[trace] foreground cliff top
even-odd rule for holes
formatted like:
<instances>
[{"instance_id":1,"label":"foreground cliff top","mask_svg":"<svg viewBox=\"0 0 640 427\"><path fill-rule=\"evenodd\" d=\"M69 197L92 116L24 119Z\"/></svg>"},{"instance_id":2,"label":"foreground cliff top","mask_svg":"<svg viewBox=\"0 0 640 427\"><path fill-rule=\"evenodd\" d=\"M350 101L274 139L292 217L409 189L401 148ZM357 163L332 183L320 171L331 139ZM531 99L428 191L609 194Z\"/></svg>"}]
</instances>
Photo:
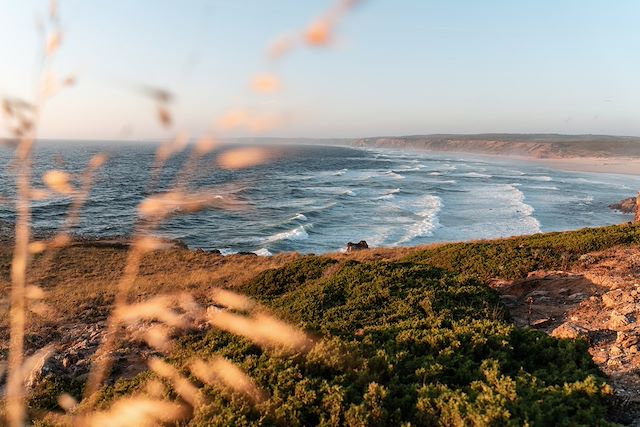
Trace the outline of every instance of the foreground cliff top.
<instances>
[{"instance_id":1,"label":"foreground cliff top","mask_svg":"<svg viewBox=\"0 0 640 427\"><path fill-rule=\"evenodd\" d=\"M162 294L188 292L199 303L219 313L211 294L218 287L233 289L258 301L256 317L267 311L310 333L318 343L309 353L290 356L261 348L247 340L196 321L186 330L174 330L175 345L169 355L141 341L140 336L158 327L157 319L125 327L121 344L108 355L116 363L108 386L98 394L98 408L107 408L124 395L145 393L151 385L157 386L156 375L147 372L146 360L160 355L183 372L194 358L226 357L246 371L263 393L260 405L212 386L200 389L207 404L195 408L189 425L398 425L405 421L416 425L511 424L548 425L604 425L607 420L630 422L630 417L640 416L636 379L640 363L638 351L639 261L640 225L626 225L487 241L437 245L419 248L377 249L322 256L280 255L272 257L228 256L176 248L147 255L130 297L133 303ZM62 391L79 398L95 350L106 335L105 323L126 256L125 245L94 245L89 242L61 250L48 268L39 257L34 263L31 277L46 290L45 300L56 312L30 318L27 346L30 352L50 343L57 344L53 355L32 379L30 408L33 414L48 414L49 425L65 425L56 399ZM10 247L0 247L0 282L6 295L9 277ZM0 324L0 348L7 348L6 317ZM165 384L167 398L185 405L169 384Z\"/></svg>"}]
</instances>

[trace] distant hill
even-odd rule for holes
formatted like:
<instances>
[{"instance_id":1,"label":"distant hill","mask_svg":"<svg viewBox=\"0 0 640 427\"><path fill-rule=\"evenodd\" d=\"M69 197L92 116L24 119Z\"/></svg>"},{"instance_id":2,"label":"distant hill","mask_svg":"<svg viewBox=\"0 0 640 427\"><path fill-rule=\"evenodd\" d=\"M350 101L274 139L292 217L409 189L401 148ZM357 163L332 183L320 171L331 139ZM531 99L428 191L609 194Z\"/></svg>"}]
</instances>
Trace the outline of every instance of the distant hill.
<instances>
[{"instance_id":1,"label":"distant hill","mask_svg":"<svg viewBox=\"0 0 640 427\"><path fill-rule=\"evenodd\" d=\"M629 157L640 158L640 137L597 135L526 134L491 133L493 134L439 134L390 137L374 137L358 139L353 142L353 146L361 147L402 148L454 152L463 152L500 155L513 155L540 158L609 157Z\"/></svg>"}]
</instances>

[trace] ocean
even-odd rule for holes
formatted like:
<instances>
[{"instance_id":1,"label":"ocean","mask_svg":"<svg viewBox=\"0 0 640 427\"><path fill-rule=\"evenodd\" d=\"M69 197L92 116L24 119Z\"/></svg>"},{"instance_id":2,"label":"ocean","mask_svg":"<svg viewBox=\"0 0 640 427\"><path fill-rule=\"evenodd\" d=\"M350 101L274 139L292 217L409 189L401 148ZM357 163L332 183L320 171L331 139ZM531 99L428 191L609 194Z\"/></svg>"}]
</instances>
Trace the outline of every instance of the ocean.
<instances>
[{"instance_id":1,"label":"ocean","mask_svg":"<svg viewBox=\"0 0 640 427\"><path fill-rule=\"evenodd\" d=\"M462 154L364 149L344 147L301 145L271 148L272 160L266 164L240 171L219 170L211 157L203 159L191 175L192 189L201 191L233 185L235 196L248 204L243 211L211 210L174 216L159 228L160 235L181 240L191 248L218 249L227 255L244 250L266 255L287 251L318 253L344 250L347 242L365 240L373 247L413 246L435 242L472 240L566 230L620 223L629 220L630 216L609 210L608 205L635 194L640 188L640 176L559 171L535 163ZM74 143L48 143L37 148L34 163L34 185L42 187L40 176L45 171L56 167L79 175L92 155L106 150L111 157L97 176L93 190L83 210L81 220L73 233L88 237L130 236L136 222L136 206L146 196L155 147L149 144L117 143ZM49 234L61 225L70 204L68 199L58 197L33 203L33 226L36 234ZM10 200L15 195L11 151L0 149L0 196ZM188 155L182 154L169 161L160 181L160 192L170 188ZM0 204L0 224L11 224L16 215L10 203Z\"/></svg>"}]
</instances>

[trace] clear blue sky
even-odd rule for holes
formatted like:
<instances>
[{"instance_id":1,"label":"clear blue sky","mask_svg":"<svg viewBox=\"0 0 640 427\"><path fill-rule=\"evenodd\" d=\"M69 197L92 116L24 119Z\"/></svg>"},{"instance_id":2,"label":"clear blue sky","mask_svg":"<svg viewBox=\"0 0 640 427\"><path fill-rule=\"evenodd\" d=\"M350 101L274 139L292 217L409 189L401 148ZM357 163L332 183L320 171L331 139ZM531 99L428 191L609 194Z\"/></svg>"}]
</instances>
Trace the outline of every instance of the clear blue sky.
<instances>
[{"instance_id":1,"label":"clear blue sky","mask_svg":"<svg viewBox=\"0 0 640 427\"><path fill-rule=\"evenodd\" d=\"M292 122L269 135L321 137L342 137L450 132L547 132L640 135L640 0L369 0L346 16L339 26L333 48L297 50L274 66L265 61L265 46L279 35L302 28L333 4L329 1L311 0L60 0L60 11L65 32L64 43L54 66L61 74L68 71L78 74L79 86L55 98L48 106L42 126L42 136L81 138L154 137L166 135L154 121L152 103L131 89L131 85L141 83L168 88L178 95L175 111L177 128L196 134L206 132L215 118L234 107L270 108L292 114ZM47 11L46 0L0 0L0 94L29 97L35 76L38 41L34 23L36 15ZM273 72L284 80L281 94L258 97L247 89L250 77L265 71Z\"/></svg>"}]
</instances>

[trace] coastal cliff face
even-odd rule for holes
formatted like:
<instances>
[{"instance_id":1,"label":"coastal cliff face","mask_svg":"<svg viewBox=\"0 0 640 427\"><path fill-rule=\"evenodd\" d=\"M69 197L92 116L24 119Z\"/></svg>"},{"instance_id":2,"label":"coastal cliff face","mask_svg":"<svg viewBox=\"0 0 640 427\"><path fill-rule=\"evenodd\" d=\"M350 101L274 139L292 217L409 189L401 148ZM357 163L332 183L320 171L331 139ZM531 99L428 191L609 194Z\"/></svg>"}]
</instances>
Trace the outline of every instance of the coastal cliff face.
<instances>
[{"instance_id":1,"label":"coastal cliff face","mask_svg":"<svg viewBox=\"0 0 640 427\"><path fill-rule=\"evenodd\" d=\"M548 134L529 135L511 134L482 134L478 135L436 135L362 138L354 141L352 145L358 147L409 149L417 149L448 152L465 152L482 154L513 155L537 158L601 157L640 157L640 138L607 136L581 135L576 136Z\"/></svg>"}]
</instances>

